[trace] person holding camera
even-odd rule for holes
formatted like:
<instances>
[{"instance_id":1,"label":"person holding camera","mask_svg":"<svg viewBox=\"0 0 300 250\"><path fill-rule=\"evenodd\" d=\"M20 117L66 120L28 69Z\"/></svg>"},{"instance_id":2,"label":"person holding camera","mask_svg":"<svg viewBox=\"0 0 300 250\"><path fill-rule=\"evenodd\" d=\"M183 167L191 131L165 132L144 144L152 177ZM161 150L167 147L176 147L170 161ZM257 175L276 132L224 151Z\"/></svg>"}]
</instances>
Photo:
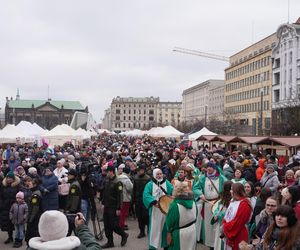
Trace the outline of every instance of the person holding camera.
<instances>
[{"instance_id":1,"label":"person holding camera","mask_svg":"<svg viewBox=\"0 0 300 250\"><path fill-rule=\"evenodd\" d=\"M75 228L75 236L71 236L67 237L68 227L68 221L66 217L62 212L54 210L50 210L43 213L40 219L39 224L39 231L40 237L35 237L31 239L30 238L28 250L43 250L47 249L56 250L68 249L73 250L101 250L100 245L96 241L96 240L89 230L88 226L85 223L85 219L82 213L77 213L74 220Z\"/></svg>"}]
</instances>

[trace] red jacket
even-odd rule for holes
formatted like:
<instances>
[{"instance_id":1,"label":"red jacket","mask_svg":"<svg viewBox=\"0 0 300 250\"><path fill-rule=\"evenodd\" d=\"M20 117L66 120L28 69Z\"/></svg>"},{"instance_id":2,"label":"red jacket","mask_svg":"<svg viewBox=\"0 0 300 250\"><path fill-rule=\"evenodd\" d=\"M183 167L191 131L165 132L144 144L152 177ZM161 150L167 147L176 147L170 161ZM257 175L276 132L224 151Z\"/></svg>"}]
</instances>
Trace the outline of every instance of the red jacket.
<instances>
[{"instance_id":1,"label":"red jacket","mask_svg":"<svg viewBox=\"0 0 300 250\"><path fill-rule=\"evenodd\" d=\"M298 200L298 202L294 208L295 213L298 220L299 222L300 220L300 203Z\"/></svg>"},{"instance_id":2,"label":"red jacket","mask_svg":"<svg viewBox=\"0 0 300 250\"><path fill-rule=\"evenodd\" d=\"M223 220L224 233L227 239L227 244L232 247L232 250L239 250L239 246L238 246L241 241L245 241L248 242L248 231L247 226L246 226L250 219L252 213L252 209L250 201L246 198L243 198L240 203L236 214L233 220L227 222Z\"/></svg>"}]
</instances>

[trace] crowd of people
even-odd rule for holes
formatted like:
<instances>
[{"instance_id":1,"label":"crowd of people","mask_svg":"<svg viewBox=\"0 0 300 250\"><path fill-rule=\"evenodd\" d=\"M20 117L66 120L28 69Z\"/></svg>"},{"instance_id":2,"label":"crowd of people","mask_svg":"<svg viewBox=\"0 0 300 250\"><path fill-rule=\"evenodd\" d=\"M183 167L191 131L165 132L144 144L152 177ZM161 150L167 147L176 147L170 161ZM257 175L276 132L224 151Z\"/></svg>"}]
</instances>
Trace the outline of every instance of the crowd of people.
<instances>
[{"instance_id":1,"label":"crowd of people","mask_svg":"<svg viewBox=\"0 0 300 250\"><path fill-rule=\"evenodd\" d=\"M12 243L15 248L21 247L25 240L29 249L47 249L47 241L56 241L48 244L60 244L61 239L68 239L71 249L101 249L95 238L91 236L88 227L90 220L95 226L95 221L99 219L99 210L103 218L104 230L107 241L101 248L110 248L115 246L113 232L121 236L120 246L126 245L130 229L126 224L128 216L136 217L139 230L138 239L148 236L148 249L169 249L194 250L199 242L212 249L278 249L291 250L300 248L300 152L289 158L273 154L268 151L243 149L230 151L221 145L212 147L201 145L197 149L179 143L174 140L156 139L149 137L137 138L114 135L103 135L78 147L69 143L51 148L45 140L41 147L34 145L4 145L0 152L0 226L2 231L7 232L6 244ZM54 217L64 221L62 231L51 238L51 233L43 223L55 222Z\"/></svg>"}]
</instances>

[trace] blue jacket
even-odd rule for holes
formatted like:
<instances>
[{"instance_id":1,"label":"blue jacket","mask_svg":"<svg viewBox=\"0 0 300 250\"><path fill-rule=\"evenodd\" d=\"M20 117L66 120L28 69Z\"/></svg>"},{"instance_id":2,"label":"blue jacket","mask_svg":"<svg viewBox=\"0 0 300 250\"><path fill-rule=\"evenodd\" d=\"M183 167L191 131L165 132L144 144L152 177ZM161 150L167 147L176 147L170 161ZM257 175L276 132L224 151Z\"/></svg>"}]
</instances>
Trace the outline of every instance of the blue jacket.
<instances>
[{"instance_id":1,"label":"blue jacket","mask_svg":"<svg viewBox=\"0 0 300 250\"><path fill-rule=\"evenodd\" d=\"M58 181L57 177L53 174L48 176L44 175L42 178L42 184L41 189L43 193L42 203L43 209L43 211L52 210L58 210L59 206L58 197Z\"/></svg>"}]
</instances>

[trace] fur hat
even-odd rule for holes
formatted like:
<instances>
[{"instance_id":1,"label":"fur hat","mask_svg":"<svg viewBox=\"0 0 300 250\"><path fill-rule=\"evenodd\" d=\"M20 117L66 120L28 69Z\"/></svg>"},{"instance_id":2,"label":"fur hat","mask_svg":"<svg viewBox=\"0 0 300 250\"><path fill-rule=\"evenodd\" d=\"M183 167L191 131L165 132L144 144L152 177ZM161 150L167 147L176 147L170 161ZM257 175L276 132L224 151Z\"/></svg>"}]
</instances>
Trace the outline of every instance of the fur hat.
<instances>
[{"instance_id":1,"label":"fur hat","mask_svg":"<svg viewBox=\"0 0 300 250\"><path fill-rule=\"evenodd\" d=\"M16 194L16 198L20 198L20 199L24 200L24 193L20 191Z\"/></svg>"},{"instance_id":2,"label":"fur hat","mask_svg":"<svg viewBox=\"0 0 300 250\"><path fill-rule=\"evenodd\" d=\"M43 213L40 218L38 226L41 239L44 241L47 241L58 240L62 238L67 237L66 236L68 232L68 222L66 217L62 212L54 210L50 210Z\"/></svg>"}]
</instances>

